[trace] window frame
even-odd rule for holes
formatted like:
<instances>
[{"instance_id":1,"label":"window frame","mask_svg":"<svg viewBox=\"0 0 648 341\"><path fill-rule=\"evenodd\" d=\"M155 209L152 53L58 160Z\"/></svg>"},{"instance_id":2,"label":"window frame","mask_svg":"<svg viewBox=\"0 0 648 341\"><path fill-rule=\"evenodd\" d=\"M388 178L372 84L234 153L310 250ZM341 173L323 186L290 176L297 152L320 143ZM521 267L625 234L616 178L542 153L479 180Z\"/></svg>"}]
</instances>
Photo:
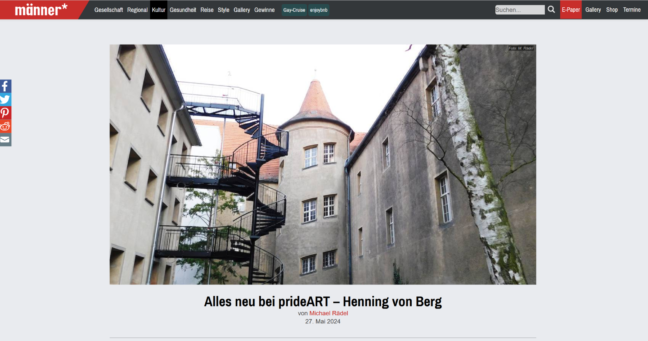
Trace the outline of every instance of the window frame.
<instances>
[{"instance_id":1,"label":"window frame","mask_svg":"<svg viewBox=\"0 0 648 341\"><path fill-rule=\"evenodd\" d=\"M442 116L441 99L440 91L436 79L436 75L429 84L426 89L426 100L428 111L428 118L431 122ZM434 97L435 93L437 97L435 101Z\"/></svg>"},{"instance_id":2,"label":"window frame","mask_svg":"<svg viewBox=\"0 0 648 341\"><path fill-rule=\"evenodd\" d=\"M452 222L453 218L452 202L452 198L448 173L446 170L436 177L438 206L439 212L439 220L440 224L446 224Z\"/></svg>"},{"instance_id":3,"label":"window frame","mask_svg":"<svg viewBox=\"0 0 648 341\"><path fill-rule=\"evenodd\" d=\"M309 199L302 201L302 223L309 223L317 220L317 198L311 198L313 199ZM306 220L306 215L308 211L308 214L309 220ZM308 209L307 211L306 205L308 203Z\"/></svg>"},{"instance_id":4,"label":"window frame","mask_svg":"<svg viewBox=\"0 0 648 341\"><path fill-rule=\"evenodd\" d=\"M336 194L331 194L333 195L325 195L323 198L323 218L327 218L336 216L336 211L335 207L336 201ZM331 198L333 202L327 204L327 199L331 200ZM327 209L329 210L329 214L327 214Z\"/></svg>"},{"instance_id":5,"label":"window frame","mask_svg":"<svg viewBox=\"0 0 648 341\"><path fill-rule=\"evenodd\" d=\"M317 166L317 158L318 150L317 152L318 147L317 145L313 145L304 148L304 169L315 167ZM311 162L313 163L309 164L309 160L313 161ZM309 153L312 154L314 153L314 155L309 155Z\"/></svg>"},{"instance_id":6,"label":"window frame","mask_svg":"<svg viewBox=\"0 0 648 341\"><path fill-rule=\"evenodd\" d=\"M311 255L307 256L301 258L300 261L300 275L306 275L317 272L316 271L316 254ZM308 267L305 267L305 261L307 261L309 265L308 266ZM306 271L306 268L308 268L309 271ZM309 261L312 260L312 262Z\"/></svg>"},{"instance_id":7,"label":"window frame","mask_svg":"<svg viewBox=\"0 0 648 341\"><path fill-rule=\"evenodd\" d=\"M326 164L331 164L335 163L335 151L336 143L326 143L324 144L323 153L323 163ZM327 147L332 147L332 152L331 150L329 154L327 151ZM327 156L329 157L328 162L327 160Z\"/></svg>"},{"instance_id":8,"label":"window frame","mask_svg":"<svg viewBox=\"0 0 648 341\"><path fill-rule=\"evenodd\" d=\"M391 206L390 208L386 210L387 235L387 245L390 246L394 246L395 244L395 227L393 209Z\"/></svg>"},{"instance_id":9,"label":"window frame","mask_svg":"<svg viewBox=\"0 0 648 341\"><path fill-rule=\"evenodd\" d=\"M389 139L387 136L382 142L382 150L383 166L383 170L385 170L389 168L391 164L391 155Z\"/></svg>"},{"instance_id":10,"label":"window frame","mask_svg":"<svg viewBox=\"0 0 648 341\"><path fill-rule=\"evenodd\" d=\"M323 252L323 269L331 268L337 266L337 249L333 250L329 251ZM327 265L327 260L331 261L333 262ZM332 254L332 257L329 256Z\"/></svg>"}]
</instances>

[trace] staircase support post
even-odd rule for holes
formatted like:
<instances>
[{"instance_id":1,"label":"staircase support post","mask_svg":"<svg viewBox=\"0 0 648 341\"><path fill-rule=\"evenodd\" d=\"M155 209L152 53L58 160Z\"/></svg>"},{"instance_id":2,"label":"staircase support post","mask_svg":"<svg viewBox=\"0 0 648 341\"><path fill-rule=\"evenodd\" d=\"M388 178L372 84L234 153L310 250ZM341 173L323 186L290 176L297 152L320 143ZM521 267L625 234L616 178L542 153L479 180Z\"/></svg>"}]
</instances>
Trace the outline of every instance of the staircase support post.
<instances>
[{"instance_id":1,"label":"staircase support post","mask_svg":"<svg viewBox=\"0 0 648 341\"><path fill-rule=\"evenodd\" d=\"M253 205L250 244L250 260L248 276L248 283L249 285L253 284L255 248L255 243L258 238L256 235L257 215L258 202L259 198L259 188L261 167L260 166L255 175L255 187ZM257 138L257 153L255 162L258 162L261 155L261 140L263 132L263 122L264 100L264 96L262 93L261 97L259 115L259 127L258 131L259 135Z\"/></svg>"}]
</instances>

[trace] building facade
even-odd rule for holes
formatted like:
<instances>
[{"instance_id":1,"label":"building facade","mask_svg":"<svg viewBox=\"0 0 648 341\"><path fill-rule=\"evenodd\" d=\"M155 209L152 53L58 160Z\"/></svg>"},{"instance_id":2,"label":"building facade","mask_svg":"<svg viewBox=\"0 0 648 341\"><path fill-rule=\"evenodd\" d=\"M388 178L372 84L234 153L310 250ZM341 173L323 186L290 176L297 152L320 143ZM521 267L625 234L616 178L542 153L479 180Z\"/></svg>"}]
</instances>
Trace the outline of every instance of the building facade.
<instances>
[{"instance_id":1,"label":"building facade","mask_svg":"<svg viewBox=\"0 0 648 341\"><path fill-rule=\"evenodd\" d=\"M112 45L110 49L110 249L110 284L146 284L152 259L153 263L150 279L151 284L173 284L175 258L151 259L158 209L162 204L161 225L181 225L184 200L184 189L167 187L163 178L168 145L171 142L171 154L190 154L192 146L201 145L192 120L183 112L179 110L172 134L171 130L173 113L180 108L183 99L161 46L127 45ZM163 201L159 200L162 186L166 186Z\"/></svg>"},{"instance_id":2,"label":"building facade","mask_svg":"<svg viewBox=\"0 0 648 341\"><path fill-rule=\"evenodd\" d=\"M431 124L445 118L439 101L435 73L434 46L427 46L417 58L369 132L355 134L346 124L332 114L319 82L312 82L298 115L280 126L291 133L291 153L281 159L279 189L290 198L285 226L276 235L276 253L286 266L285 282L291 284L491 284L485 253L471 213L467 192L447 168L458 170L459 166L451 145L447 147L445 163L438 160L417 137L424 131L411 120ZM500 134L492 110L502 101L501 84L515 84L515 98L510 98L511 108L530 123L524 126L527 142L535 145L535 52L510 53L506 46L471 46L461 52L461 63L465 80L480 128L487 138ZM535 252L535 164L531 163L516 171L503 185L502 194L529 284L536 283ZM487 142L487 154L492 163L493 173L498 178L508 171L492 162L505 159L508 152L497 144Z\"/></svg>"}]
</instances>

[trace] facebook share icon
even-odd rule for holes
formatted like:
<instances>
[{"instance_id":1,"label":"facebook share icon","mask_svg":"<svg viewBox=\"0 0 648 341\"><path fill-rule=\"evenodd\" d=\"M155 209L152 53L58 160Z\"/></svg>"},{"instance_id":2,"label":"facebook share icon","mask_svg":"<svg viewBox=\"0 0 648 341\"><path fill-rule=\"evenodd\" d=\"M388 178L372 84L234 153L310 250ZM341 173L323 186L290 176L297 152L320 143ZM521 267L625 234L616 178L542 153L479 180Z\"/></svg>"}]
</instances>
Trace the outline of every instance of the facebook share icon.
<instances>
[{"instance_id":1,"label":"facebook share icon","mask_svg":"<svg viewBox=\"0 0 648 341\"><path fill-rule=\"evenodd\" d=\"M11 93L11 80L0 80L0 92L5 93Z\"/></svg>"}]
</instances>

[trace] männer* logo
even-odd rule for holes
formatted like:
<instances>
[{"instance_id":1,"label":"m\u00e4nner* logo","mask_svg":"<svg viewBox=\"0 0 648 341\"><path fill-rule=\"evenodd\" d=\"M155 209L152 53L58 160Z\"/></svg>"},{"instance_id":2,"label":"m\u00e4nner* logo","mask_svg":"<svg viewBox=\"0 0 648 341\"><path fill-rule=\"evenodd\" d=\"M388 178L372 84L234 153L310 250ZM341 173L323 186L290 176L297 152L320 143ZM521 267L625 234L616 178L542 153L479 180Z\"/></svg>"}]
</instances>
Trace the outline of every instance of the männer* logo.
<instances>
[{"instance_id":1,"label":"m\u00e4nner* logo","mask_svg":"<svg viewBox=\"0 0 648 341\"><path fill-rule=\"evenodd\" d=\"M62 6L35 6L31 3L27 3L26 6L15 6L15 16L59 16L59 10L67 9L68 6L65 2Z\"/></svg>"}]
</instances>

